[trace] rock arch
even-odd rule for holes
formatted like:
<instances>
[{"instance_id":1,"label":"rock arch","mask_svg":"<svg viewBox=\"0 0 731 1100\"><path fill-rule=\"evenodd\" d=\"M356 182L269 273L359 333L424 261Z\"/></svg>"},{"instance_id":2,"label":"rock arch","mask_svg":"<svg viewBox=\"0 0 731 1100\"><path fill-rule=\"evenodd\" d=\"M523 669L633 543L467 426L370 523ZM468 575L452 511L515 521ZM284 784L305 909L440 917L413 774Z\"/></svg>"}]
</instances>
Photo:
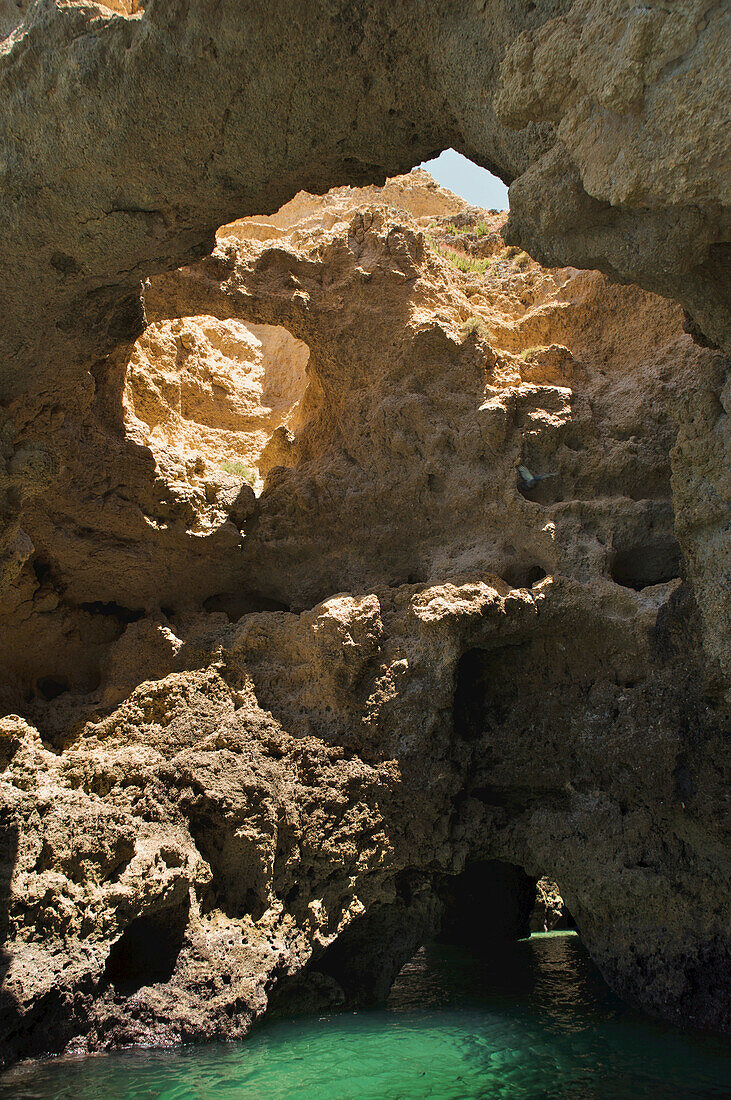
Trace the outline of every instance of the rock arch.
<instances>
[{"instance_id":1,"label":"rock arch","mask_svg":"<svg viewBox=\"0 0 731 1100\"><path fill-rule=\"evenodd\" d=\"M593 955L616 989L649 1010L677 1021L726 1026L722 796L723 700L727 670L724 358L684 336L675 297L690 314L689 329L707 345L728 341L723 282L723 9L697 0L676 13L582 0L519 5L323 1L303 25L287 0L268 5L264 24L243 0L190 4L159 0L136 10L38 0L0 46L0 198L3 212L2 327L2 556L8 661L29 643L104 652L122 636L118 665L144 651L121 695L89 701L99 684L88 668L36 708L17 692L4 707L2 793L14 847L4 922L6 1057L38 1051L38 1004L60 1004L49 1044L58 1049L80 1033L89 1047L195 1034L237 1037L265 1010L270 989L332 950L381 916L398 938L418 902L425 923L432 913L419 874L459 875L469 857L557 875ZM57 612L67 581L52 548L88 526L88 508L121 488L104 482L123 431L121 389L134 344L150 326L204 314L219 320L281 327L310 348L312 386L300 431L273 444L261 497L240 489L248 532L240 550L224 544L221 559L259 600L240 617L230 602L140 617L138 601L102 591L82 594L83 633ZM301 212L276 225L272 213L301 189L380 182L451 145L512 184L496 284L474 286L455 272L408 213L408 178L378 194L330 196L320 226ZM155 991L153 1016L103 984L110 943L175 912L174 965ZM44 517L72 460L83 505L65 509L48 545L34 547L28 516ZM156 472L145 449L125 451L136 523L151 526L133 490ZM236 881L227 853L246 861L255 902L228 897L217 876ZM555 472L561 481L528 493L516 467ZM637 547L666 550L658 572L637 568ZM256 227L214 237L217 227L256 213ZM548 273L515 252L519 244L544 263L571 265ZM244 586L222 578L214 597ZM676 534L686 563L675 577ZM144 563L142 536L130 548Z\"/></svg>"}]
</instances>

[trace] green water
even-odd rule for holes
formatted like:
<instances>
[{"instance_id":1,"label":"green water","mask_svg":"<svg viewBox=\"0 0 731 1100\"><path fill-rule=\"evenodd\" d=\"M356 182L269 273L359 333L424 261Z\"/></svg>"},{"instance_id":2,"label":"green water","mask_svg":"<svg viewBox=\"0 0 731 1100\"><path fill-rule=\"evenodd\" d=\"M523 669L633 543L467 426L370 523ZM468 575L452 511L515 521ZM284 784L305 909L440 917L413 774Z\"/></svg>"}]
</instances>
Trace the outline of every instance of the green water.
<instances>
[{"instance_id":1,"label":"green water","mask_svg":"<svg viewBox=\"0 0 731 1100\"><path fill-rule=\"evenodd\" d=\"M607 990L576 935L557 934L518 943L502 954L500 964L482 962L458 948L434 947L421 951L401 973L385 1009L272 1022L261 1026L245 1042L168 1051L140 1051L74 1060L59 1060L16 1069L0 1081L0 1098L19 1100L269 1100L469 1100L473 1098L557 1098L575 1100L641 1098L693 1098L731 1095L731 1067L722 1040L689 1035L652 1022L628 1010Z\"/></svg>"}]
</instances>

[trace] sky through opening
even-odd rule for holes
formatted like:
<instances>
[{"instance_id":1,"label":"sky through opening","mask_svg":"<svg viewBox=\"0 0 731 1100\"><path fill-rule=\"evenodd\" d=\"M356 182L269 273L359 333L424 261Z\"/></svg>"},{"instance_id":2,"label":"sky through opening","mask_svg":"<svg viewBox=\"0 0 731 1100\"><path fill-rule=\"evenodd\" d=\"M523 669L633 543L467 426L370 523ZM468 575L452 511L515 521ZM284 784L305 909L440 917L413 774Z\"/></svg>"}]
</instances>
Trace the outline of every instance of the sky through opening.
<instances>
[{"instance_id":1,"label":"sky through opening","mask_svg":"<svg viewBox=\"0 0 731 1100\"><path fill-rule=\"evenodd\" d=\"M435 159L423 163L419 166L429 172L438 183L464 198L470 204L484 208L504 210L508 208L508 190L501 180L453 149L447 149Z\"/></svg>"}]
</instances>

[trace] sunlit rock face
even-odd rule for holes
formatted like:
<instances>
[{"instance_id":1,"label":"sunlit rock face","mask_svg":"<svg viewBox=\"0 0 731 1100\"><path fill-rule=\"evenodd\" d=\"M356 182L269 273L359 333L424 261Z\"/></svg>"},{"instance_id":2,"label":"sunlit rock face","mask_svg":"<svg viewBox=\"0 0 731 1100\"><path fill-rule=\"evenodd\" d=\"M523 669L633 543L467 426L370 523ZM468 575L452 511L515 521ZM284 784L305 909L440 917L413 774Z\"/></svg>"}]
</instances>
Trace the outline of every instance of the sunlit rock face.
<instances>
[{"instance_id":1,"label":"sunlit rock face","mask_svg":"<svg viewBox=\"0 0 731 1100\"><path fill-rule=\"evenodd\" d=\"M33 552L26 509L90 450L90 424L120 415L116 394L132 345L145 328L140 281L209 253L217 228L245 215L258 217L260 239L273 231L266 217L301 190L322 191L335 184L378 183L452 145L512 184L507 239L544 263L591 267L682 302L697 338L728 347L725 135L728 14L724 6L700 0L671 9L654 1L638 6L623 0L541 0L536 4L355 3L336 0L308 5L307 20L286 0L254 10L239 0L196 3L183 11L169 2L93 4L3 1L0 11L0 209L4 210L1 282L0 389L3 405L0 576L11 580ZM708 387L705 408L685 409L684 450L695 471L679 475L686 484L696 479L678 528L696 588L710 659L728 671L728 655L718 633L728 623L727 415L718 378ZM88 530L99 522L94 503L118 487L93 479L86 463L77 471ZM138 540L149 523L130 507L111 521L117 542ZM225 558L236 535L228 528L211 534ZM175 501L171 523L189 523L191 511ZM126 465L149 461L149 452L126 452ZM212 547L192 567L204 576ZM181 585L170 584L162 599L178 598ZM91 682L93 670L80 667L79 678Z\"/></svg>"},{"instance_id":2,"label":"sunlit rock face","mask_svg":"<svg viewBox=\"0 0 731 1100\"><path fill-rule=\"evenodd\" d=\"M706 345L728 348L726 152L728 11L721 5L539 0L538 4L368 3L267 4L69 3L0 3L0 300L0 577L2 604L4 987L0 1010L6 1055L243 1034L275 988L304 973L355 999L382 990L406 953L441 927L446 879L482 863L555 879L597 962L622 995L672 1020L721 1028L726 1022L727 971L720 734L729 679L728 409L725 359ZM451 145L511 183L509 221L478 215L418 176L382 182ZM447 219L474 264L461 274L444 254L455 242Z\"/></svg>"},{"instance_id":3,"label":"sunlit rock face","mask_svg":"<svg viewBox=\"0 0 731 1100\"><path fill-rule=\"evenodd\" d=\"M128 366L124 396L127 434L153 450L160 465L177 455L183 465L194 454L212 471L241 475L252 484L257 484L261 454L277 429L288 430L305 389L308 348L284 329L271 326L246 326L236 321L194 316L149 326L136 345Z\"/></svg>"},{"instance_id":4,"label":"sunlit rock face","mask_svg":"<svg viewBox=\"0 0 731 1100\"><path fill-rule=\"evenodd\" d=\"M711 562L683 557L717 512L691 512L699 453L712 428L723 358L685 334L680 306L594 272L543 268L499 236L504 217L475 211L417 172L375 189L299 195L279 212L222 225L213 255L149 280L144 289L145 331L91 367L87 387L56 409L45 442L9 453L7 495L22 491L23 523L4 610L5 716L0 727L4 981L0 1015L3 1057L243 1035L270 1003L305 994L316 1004L369 1001L383 994L399 967L420 944L439 934L474 939L482 904L486 927L510 936L528 928L537 878L547 915L556 889L612 987L646 1010L687 1025L724 1028L727 1001L723 796L723 679L716 619L698 616L691 577L710 585Z\"/></svg>"}]
</instances>

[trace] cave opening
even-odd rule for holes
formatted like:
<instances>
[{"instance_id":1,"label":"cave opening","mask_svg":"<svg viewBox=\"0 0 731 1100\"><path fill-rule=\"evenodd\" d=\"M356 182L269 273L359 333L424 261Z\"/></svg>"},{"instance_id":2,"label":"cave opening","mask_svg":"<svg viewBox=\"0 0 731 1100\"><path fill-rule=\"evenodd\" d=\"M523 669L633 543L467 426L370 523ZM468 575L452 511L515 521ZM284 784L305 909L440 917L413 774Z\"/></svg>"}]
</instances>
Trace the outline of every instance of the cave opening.
<instances>
[{"instance_id":1,"label":"cave opening","mask_svg":"<svg viewBox=\"0 0 731 1100\"><path fill-rule=\"evenodd\" d=\"M151 449L159 472L166 481L187 481L204 489L205 505L215 505L218 497L229 497L231 486L248 484L258 496L269 468L286 464L294 443L299 408L306 389L309 347L281 326L249 323L203 315L161 320L150 324L136 343L127 366L123 398L126 436Z\"/></svg>"},{"instance_id":2,"label":"cave opening","mask_svg":"<svg viewBox=\"0 0 731 1100\"><path fill-rule=\"evenodd\" d=\"M481 859L468 863L461 874L445 878L440 887L443 914L436 942L470 947L481 952L499 947L500 943L523 938L530 934L530 917L535 899L535 881L519 866L502 861Z\"/></svg>"},{"instance_id":3,"label":"cave opening","mask_svg":"<svg viewBox=\"0 0 731 1100\"><path fill-rule=\"evenodd\" d=\"M172 976L183 942L189 914L190 901L187 896L181 904L165 907L153 913L141 915L133 920L112 946L107 957L104 973L104 979L123 995L128 996L144 986L168 982Z\"/></svg>"},{"instance_id":4,"label":"cave opening","mask_svg":"<svg viewBox=\"0 0 731 1100\"><path fill-rule=\"evenodd\" d=\"M436 157L418 166L426 171L442 186L463 198L468 202L491 213L507 210L509 205L508 187L495 173L477 164L466 156L450 147L444 150Z\"/></svg>"},{"instance_id":5,"label":"cave opening","mask_svg":"<svg viewBox=\"0 0 731 1100\"><path fill-rule=\"evenodd\" d=\"M681 576L682 570L682 553L676 540L667 541L635 546L615 551L610 562L610 576L615 583L639 591L647 587L667 582Z\"/></svg>"},{"instance_id":6,"label":"cave opening","mask_svg":"<svg viewBox=\"0 0 731 1100\"><path fill-rule=\"evenodd\" d=\"M112 617L122 624L127 624L139 621L144 616L144 608L129 608L112 601L91 601L78 604L79 609L91 615L100 615Z\"/></svg>"},{"instance_id":7,"label":"cave opening","mask_svg":"<svg viewBox=\"0 0 731 1100\"><path fill-rule=\"evenodd\" d=\"M506 568L503 572L503 578L512 588L530 588L547 577L548 573L539 563L528 564L517 562Z\"/></svg>"},{"instance_id":8,"label":"cave opening","mask_svg":"<svg viewBox=\"0 0 731 1100\"><path fill-rule=\"evenodd\" d=\"M212 613L224 613L230 622L238 621L243 615L262 612L288 612L292 609L287 603L259 593L251 592L227 592L214 594L203 602L203 609Z\"/></svg>"},{"instance_id":9,"label":"cave opening","mask_svg":"<svg viewBox=\"0 0 731 1100\"><path fill-rule=\"evenodd\" d=\"M70 686L68 677L63 675L47 675L39 677L36 681L36 690L41 699L47 702L53 701L61 695L69 691Z\"/></svg>"},{"instance_id":10,"label":"cave opening","mask_svg":"<svg viewBox=\"0 0 731 1100\"><path fill-rule=\"evenodd\" d=\"M269 1009L275 1015L326 1010L341 1007L385 1004L399 977L433 949L455 949L463 959L471 959L491 977L493 969L509 989L515 957L506 952L507 948L536 934L578 932L577 926L561 895L558 885L548 877L534 878L521 866L502 859L474 858L458 874L429 876L415 870L397 875L395 900L375 905L346 928L331 945L316 953L304 971L278 984Z\"/></svg>"},{"instance_id":11,"label":"cave opening","mask_svg":"<svg viewBox=\"0 0 731 1100\"><path fill-rule=\"evenodd\" d=\"M479 954L491 954L501 949L501 945L526 938L535 933L558 931L577 931L577 926L561 895L559 886L549 876L533 877L519 865L503 860L479 858L468 862L460 874L443 877L437 886L442 908L439 930L433 942L464 947Z\"/></svg>"}]
</instances>

